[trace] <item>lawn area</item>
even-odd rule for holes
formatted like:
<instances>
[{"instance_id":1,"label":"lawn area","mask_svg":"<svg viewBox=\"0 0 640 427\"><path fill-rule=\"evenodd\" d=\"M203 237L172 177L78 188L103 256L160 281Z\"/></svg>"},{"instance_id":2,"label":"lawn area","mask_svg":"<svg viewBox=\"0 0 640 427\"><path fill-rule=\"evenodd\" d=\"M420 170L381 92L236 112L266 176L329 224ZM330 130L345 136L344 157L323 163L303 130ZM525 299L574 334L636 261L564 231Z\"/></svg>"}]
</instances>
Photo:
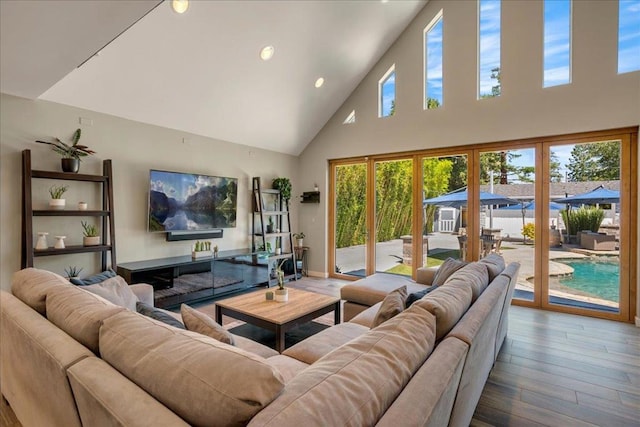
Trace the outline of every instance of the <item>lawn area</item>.
<instances>
[{"instance_id":1,"label":"lawn area","mask_svg":"<svg viewBox=\"0 0 640 427\"><path fill-rule=\"evenodd\" d=\"M427 257L427 267L432 267L441 265L446 259L450 257L455 259L459 259L459 250L450 250L432 254ZM395 266L385 271L385 272L394 274L398 274L402 275L411 276L412 271L412 267L404 264L399 264Z\"/></svg>"}]
</instances>

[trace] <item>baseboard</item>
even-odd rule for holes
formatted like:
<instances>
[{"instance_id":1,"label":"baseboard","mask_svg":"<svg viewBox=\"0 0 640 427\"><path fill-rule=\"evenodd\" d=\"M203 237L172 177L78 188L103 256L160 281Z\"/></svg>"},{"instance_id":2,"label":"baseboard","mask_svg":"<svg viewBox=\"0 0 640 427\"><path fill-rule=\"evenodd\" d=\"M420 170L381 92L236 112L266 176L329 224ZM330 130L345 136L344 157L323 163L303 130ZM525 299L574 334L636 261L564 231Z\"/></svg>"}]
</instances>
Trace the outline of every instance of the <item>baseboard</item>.
<instances>
[{"instance_id":1,"label":"baseboard","mask_svg":"<svg viewBox=\"0 0 640 427\"><path fill-rule=\"evenodd\" d=\"M635 319L635 325L636 327L640 327L640 317L636 316Z\"/></svg>"},{"instance_id":2,"label":"baseboard","mask_svg":"<svg viewBox=\"0 0 640 427\"><path fill-rule=\"evenodd\" d=\"M308 270L307 276L312 277L325 278L329 278L328 273L323 272L309 271Z\"/></svg>"}]
</instances>

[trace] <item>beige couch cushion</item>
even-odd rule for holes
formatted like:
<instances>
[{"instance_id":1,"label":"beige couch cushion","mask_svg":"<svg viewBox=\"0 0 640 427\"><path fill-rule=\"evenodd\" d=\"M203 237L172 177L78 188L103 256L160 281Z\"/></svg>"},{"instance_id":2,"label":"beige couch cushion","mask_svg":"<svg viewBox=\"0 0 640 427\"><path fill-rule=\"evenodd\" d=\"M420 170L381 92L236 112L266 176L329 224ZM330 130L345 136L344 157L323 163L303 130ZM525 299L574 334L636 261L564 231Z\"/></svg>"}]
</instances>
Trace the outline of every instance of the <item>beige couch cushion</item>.
<instances>
[{"instance_id":1,"label":"beige couch cushion","mask_svg":"<svg viewBox=\"0 0 640 427\"><path fill-rule=\"evenodd\" d=\"M402 286L406 286L408 293L418 292L426 286L413 282L410 278L398 275L383 273L377 273L341 287L341 299L368 306L371 306L383 300L386 295Z\"/></svg>"},{"instance_id":2,"label":"beige couch cushion","mask_svg":"<svg viewBox=\"0 0 640 427\"><path fill-rule=\"evenodd\" d=\"M438 269L432 281L432 286L439 286L445 283L450 276L457 271L464 267L468 263L462 260L458 260L448 257Z\"/></svg>"},{"instance_id":3,"label":"beige couch cushion","mask_svg":"<svg viewBox=\"0 0 640 427\"><path fill-rule=\"evenodd\" d=\"M407 289L405 285L388 294L384 299L372 322L372 328L376 327L399 314L404 310L407 297Z\"/></svg>"},{"instance_id":4,"label":"beige couch cushion","mask_svg":"<svg viewBox=\"0 0 640 427\"><path fill-rule=\"evenodd\" d=\"M293 378L309 366L308 364L300 361L291 357L284 355L279 354L272 357L267 358L266 361L267 364L275 368L282 376L285 382L286 383L290 382Z\"/></svg>"},{"instance_id":5,"label":"beige couch cushion","mask_svg":"<svg viewBox=\"0 0 640 427\"><path fill-rule=\"evenodd\" d=\"M48 271L32 268L29 268L18 271L13 275L11 293L26 304L44 316L46 316L46 296L48 291L54 286L65 285L70 285L67 280L57 274Z\"/></svg>"},{"instance_id":6,"label":"beige couch cushion","mask_svg":"<svg viewBox=\"0 0 640 427\"><path fill-rule=\"evenodd\" d=\"M359 313L348 321L351 323L356 323L365 327L370 328L372 327L373 321L381 306L382 302L376 304Z\"/></svg>"},{"instance_id":7,"label":"beige couch cushion","mask_svg":"<svg viewBox=\"0 0 640 427\"><path fill-rule=\"evenodd\" d=\"M178 329L135 313L125 311L106 319L100 331L100 346L103 359L190 424L214 426L242 425L276 397L284 388L284 381L281 375L262 358L237 348L195 333Z\"/></svg>"},{"instance_id":8,"label":"beige couch cushion","mask_svg":"<svg viewBox=\"0 0 640 427\"><path fill-rule=\"evenodd\" d=\"M136 311L136 303L138 299L125 280L120 276L115 276L96 284L83 286L82 289L100 296L114 304L128 309L132 311Z\"/></svg>"},{"instance_id":9,"label":"beige couch cushion","mask_svg":"<svg viewBox=\"0 0 640 427\"><path fill-rule=\"evenodd\" d=\"M433 352L412 378L392 405L375 426L380 427L414 426L437 427L447 426L450 418L468 348L466 344L455 338L446 338L436 346Z\"/></svg>"},{"instance_id":10,"label":"beige couch cushion","mask_svg":"<svg viewBox=\"0 0 640 427\"><path fill-rule=\"evenodd\" d=\"M47 317L50 321L96 354L100 354L99 349L99 330L103 320L117 313L127 309L115 305L74 285L69 285L52 288L49 292L46 299L46 309Z\"/></svg>"},{"instance_id":11,"label":"beige couch cushion","mask_svg":"<svg viewBox=\"0 0 640 427\"><path fill-rule=\"evenodd\" d=\"M2 381L2 392L21 422L25 426L66 426L73 427L81 425L71 388L67 379L67 368L81 360L93 356L90 351L47 320L27 305L9 293L0 290L0 377Z\"/></svg>"},{"instance_id":12,"label":"beige couch cushion","mask_svg":"<svg viewBox=\"0 0 640 427\"><path fill-rule=\"evenodd\" d=\"M370 328L354 323L349 322L336 325L310 337L285 350L283 354L308 364L313 364L319 359L338 347L351 341L367 332Z\"/></svg>"},{"instance_id":13,"label":"beige couch cushion","mask_svg":"<svg viewBox=\"0 0 640 427\"><path fill-rule=\"evenodd\" d=\"M266 358L272 357L280 354L276 350L245 337L236 334L232 334L234 341L234 345L238 348L246 351L261 357Z\"/></svg>"},{"instance_id":14,"label":"beige couch cushion","mask_svg":"<svg viewBox=\"0 0 640 427\"><path fill-rule=\"evenodd\" d=\"M83 425L94 427L129 426L134 427L154 427L158 426L175 427L185 427L189 425L167 408L104 361L95 357L84 359L70 368L68 372L69 379L78 408Z\"/></svg>"},{"instance_id":15,"label":"beige couch cushion","mask_svg":"<svg viewBox=\"0 0 640 427\"><path fill-rule=\"evenodd\" d=\"M505 268L505 263L504 258L497 254L492 253L487 256L477 261L486 265L488 269L489 277L489 282L492 282Z\"/></svg>"},{"instance_id":16,"label":"beige couch cushion","mask_svg":"<svg viewBox=\"0 0 640 427\"><path fill-rule=\"evenodd\" d=\"M489 277L486 264L480 263L471 263L456 271L448 278L444 284L445 285L456 283L465 284L471 288L472 292L472 303L475 302L480 295L485 289L489 283Z\"/></svg>"},{"instance_id":17,"label":"beige couch cushion","mask_svg":"<svg viewBox=\"0 0 640 427\"><path fill-rule=\"evenodd\" d=\"M417 306L430 312L436 317L436 340L438 341L444 337L456 324L468 309L471 303L472 295L471 287L458 283L453 283L447 286L441 286L436 289L420 300L416 301L411 307Z\"/></svg>"},{"instance_id":18,"label":"beige couch cushion","mask_svg":"<svg viewBox=\"0 0 640 427\"><path fill-rule=\"evenodd\" d=\"M282 394L271 404L252 419L248 426L307 426L373 426L391 404L432 351L435 337L435 319L430 313L418 307L411 307L402 313L374 329L333 351L297 375L287 386Z\"/></svg>"},{"instance_id":19,"label":"beige couch cushion","mask_svg":"<svg viewBox=\"0 0 640 427\"><path fill-rule=\"evenodd\" d=\"M219 341L230 345L234 345L234 336L226 330L214 320L204 313L198 311L185 304L182 304L180 309L183 322L186 328L191 331L213 338Z\"/></svg>"}]
</instances>

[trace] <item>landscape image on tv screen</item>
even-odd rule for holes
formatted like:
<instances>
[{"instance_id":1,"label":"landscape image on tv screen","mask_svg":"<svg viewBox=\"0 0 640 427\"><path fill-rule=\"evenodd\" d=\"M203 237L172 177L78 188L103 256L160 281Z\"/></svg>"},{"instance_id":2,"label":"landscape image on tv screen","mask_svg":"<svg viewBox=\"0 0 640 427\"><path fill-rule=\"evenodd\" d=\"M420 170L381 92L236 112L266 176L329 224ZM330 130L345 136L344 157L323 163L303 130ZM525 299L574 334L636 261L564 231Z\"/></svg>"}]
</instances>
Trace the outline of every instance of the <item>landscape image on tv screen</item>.
<instances>
[{"instance_id":1,"label":"landscape image on tv screen","mask_svg":"<svg viewBox=\"0 0 640 427\"><path fill-rule=\"evenodd\" d=\"M149 218L148 227L149 231L192 231L236 227L237 198L237 178L220 177L183 173L154 170L150 170L149 211Z\"/></svg>"}]
</instances>

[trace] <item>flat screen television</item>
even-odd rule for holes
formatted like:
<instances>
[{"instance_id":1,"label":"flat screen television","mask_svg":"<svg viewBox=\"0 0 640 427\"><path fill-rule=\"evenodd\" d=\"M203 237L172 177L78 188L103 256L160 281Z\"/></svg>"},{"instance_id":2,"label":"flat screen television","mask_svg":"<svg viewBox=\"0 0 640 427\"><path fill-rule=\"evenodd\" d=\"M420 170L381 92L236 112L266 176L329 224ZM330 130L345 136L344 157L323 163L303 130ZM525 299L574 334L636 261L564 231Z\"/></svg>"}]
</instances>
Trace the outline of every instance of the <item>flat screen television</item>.
<instances>
[{"instance_id":1,"label":"flat screen television","mask_svg":"<svg viewBox=\"0 0 640 427\"><path fill-rule=\"evenodd\" d=\"M197 231L236 227L237 199L237 178L222 177L156 170L150 171L148 230L152 232Z\"/></svg>"}]
</instances>

